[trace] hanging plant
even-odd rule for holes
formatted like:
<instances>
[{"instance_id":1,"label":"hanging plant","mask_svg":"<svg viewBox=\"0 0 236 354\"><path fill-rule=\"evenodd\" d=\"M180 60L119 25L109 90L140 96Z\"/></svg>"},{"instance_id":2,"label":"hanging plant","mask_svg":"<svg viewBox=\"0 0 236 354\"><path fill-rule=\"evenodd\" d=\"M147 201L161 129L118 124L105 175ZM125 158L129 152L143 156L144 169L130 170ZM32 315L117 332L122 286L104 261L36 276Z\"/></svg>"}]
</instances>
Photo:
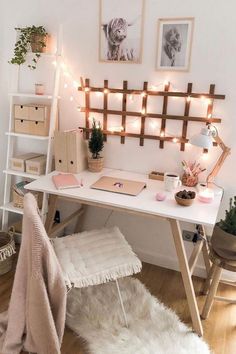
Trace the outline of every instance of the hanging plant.
<instances>
[{"instance_id":1,"label":"hanging plant","mask_svg":"<svg viewBox=\"0 0 236 354\"><path fill-rule=\"evenodd\" d=\"M36 66L41 54L46 46L46 40L48 34L43 26L36 27L37 26L26 27L22 28L18 27L14 29L19 33L19 37L15 44L14 52L14 56L8 63L14 64L21 65L26 62L26 57L27 53L31 50L35 55L33 56L32 63L27 66L31 69L36 69Z\"/></svg>"}]
</instances>

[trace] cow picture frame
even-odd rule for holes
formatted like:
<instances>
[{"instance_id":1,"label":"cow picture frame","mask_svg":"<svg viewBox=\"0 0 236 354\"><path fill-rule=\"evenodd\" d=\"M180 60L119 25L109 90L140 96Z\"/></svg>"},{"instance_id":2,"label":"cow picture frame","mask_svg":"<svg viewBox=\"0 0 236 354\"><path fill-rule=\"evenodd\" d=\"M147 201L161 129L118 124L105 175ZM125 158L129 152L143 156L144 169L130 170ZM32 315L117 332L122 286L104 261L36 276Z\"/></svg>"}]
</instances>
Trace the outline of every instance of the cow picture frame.
<instances>
[{"instance_id":1,"label":"cow picture frame","mask_svg":"<svg viewBox=\"0 0 236 354\"><path fill-rule=\"evenodd\" d=\"M122 63L134 63L138 64L142 62L142 51L144 16L145 0L100 0L99 41L99 62Z\"/></svg>"},{"instance_id":2,"label":"cow picture frame","mask_svg":"<svg viewBox=\"0 0 236 354\"><path fill-rule=\"evenodd\" d=\"M173 71L189 71L190 67L191 52L193 35L194 23L194 18L190 17L188 18L160 18L158 21L157 50L156 57L156 70Z\"/></svg>"}]
</instances>

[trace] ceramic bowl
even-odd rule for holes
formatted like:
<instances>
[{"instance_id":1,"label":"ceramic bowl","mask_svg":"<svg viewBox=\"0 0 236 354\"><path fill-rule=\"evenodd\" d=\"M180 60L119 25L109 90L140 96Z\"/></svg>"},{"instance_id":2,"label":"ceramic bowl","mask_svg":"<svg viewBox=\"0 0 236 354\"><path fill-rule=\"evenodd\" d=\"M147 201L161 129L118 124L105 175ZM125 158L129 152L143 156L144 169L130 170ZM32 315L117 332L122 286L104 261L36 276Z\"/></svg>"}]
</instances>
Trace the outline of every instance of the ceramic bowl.
<instances>
[{"instance_id":1,"label":"ceramic bowl","mask_svg":"<svg viewBox=\"0 0 236 354\"><path fill-rule=\"evenodd\" d=\"M178 197L175 193L175 199L177 203L178 204L182 206L189 206L193 204L195 198L189 199L185 199Z\"/></svg>"}]
</instances>

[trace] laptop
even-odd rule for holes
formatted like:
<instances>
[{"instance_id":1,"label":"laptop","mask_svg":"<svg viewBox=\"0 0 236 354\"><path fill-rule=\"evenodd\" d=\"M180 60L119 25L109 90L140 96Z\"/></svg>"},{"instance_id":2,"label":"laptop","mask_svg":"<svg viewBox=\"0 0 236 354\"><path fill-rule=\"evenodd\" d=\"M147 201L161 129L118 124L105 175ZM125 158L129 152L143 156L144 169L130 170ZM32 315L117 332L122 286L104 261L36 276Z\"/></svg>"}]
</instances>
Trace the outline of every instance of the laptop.
<instances>
[{"instance_id":1,"label":"laptop","mask_svg":"<svg viewBox=\"0 0 236 354\"><path fill-rule=\"evenodd\" d=\"M146 186L146 183L138 181L128 180L119 178L104 176L97 181L92 185L91 184L90 188L95 189L106 191L123 194L134 196L138 195Z\"/></svg>"}]
</instances>

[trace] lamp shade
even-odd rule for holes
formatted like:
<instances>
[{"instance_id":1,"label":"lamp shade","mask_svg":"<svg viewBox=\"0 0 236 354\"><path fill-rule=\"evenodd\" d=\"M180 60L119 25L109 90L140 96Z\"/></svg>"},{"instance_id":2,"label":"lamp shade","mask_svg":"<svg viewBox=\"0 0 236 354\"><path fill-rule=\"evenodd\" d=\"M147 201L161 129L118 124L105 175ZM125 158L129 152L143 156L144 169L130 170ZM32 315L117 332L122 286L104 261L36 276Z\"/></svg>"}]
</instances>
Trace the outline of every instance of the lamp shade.
<instances>
[{"instance_id":1,"label":"lamp shade","mask_svg":"<svg viewBox=\"0 0 236 354\"><path fill-rule=\"evenodd\" d=\"M189 143L196 146L207 149L211 148L213 145L212 133L210 129L206 128L202 128L200 133L197 134L193 136L189 139Z\"/></svg>"}]
</instances>

